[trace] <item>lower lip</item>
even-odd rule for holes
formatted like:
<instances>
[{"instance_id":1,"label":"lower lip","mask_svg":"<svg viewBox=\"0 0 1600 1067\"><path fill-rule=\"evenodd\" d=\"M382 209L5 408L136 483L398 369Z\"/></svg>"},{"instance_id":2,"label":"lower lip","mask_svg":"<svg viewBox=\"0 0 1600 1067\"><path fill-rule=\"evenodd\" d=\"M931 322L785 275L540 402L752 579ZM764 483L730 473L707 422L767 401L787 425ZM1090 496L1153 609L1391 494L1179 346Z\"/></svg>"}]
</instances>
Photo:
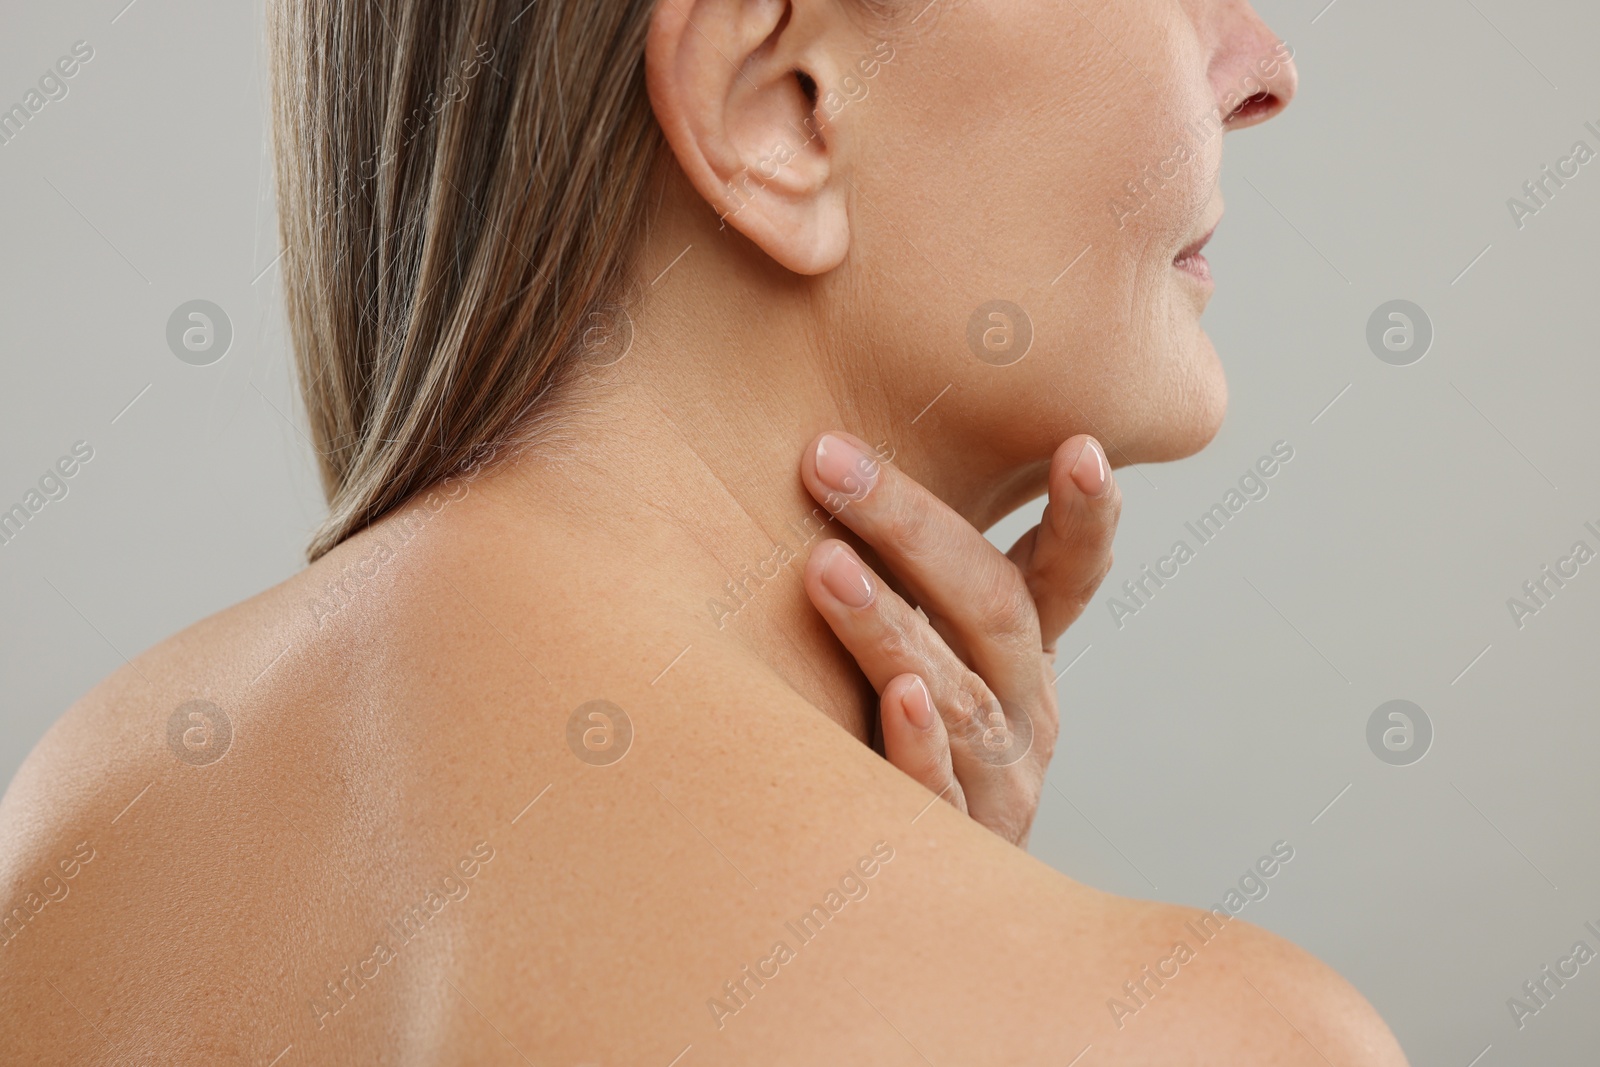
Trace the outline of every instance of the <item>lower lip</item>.
<instances>
[{"instance_id":1,"label":"lower lip","mask_svg":"<svg viewBox=\"0 0 1600 1067\"><path fill-rule=\"evenodd\" d=\"M1188 274L1204 284L1214 285L1209 263L1202 253L1197 252L1188 256L1175 260L1173 264L1175 268Z\"/></svg>"}]
</instances>

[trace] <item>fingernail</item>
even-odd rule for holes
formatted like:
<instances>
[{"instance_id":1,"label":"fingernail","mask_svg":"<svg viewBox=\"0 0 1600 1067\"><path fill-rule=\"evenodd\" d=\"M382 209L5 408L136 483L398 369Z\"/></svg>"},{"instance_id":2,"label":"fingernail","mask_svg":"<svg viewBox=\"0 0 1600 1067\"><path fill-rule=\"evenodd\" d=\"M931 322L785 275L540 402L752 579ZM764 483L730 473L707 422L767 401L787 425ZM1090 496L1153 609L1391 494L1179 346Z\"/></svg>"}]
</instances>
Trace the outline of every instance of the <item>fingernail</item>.
<instances>
[{"instance_id":1,"label":"fingernail","mask_svg":"<svg viewBox=\"0 0 1600 1067\"><path fill-rule=\"evenodd\" d=\"M1085 443L1071 471L1071 476L1082 492L1089 497L1097 497L1104 491L1109 482L1109 469L1100 446L1093 438L1089 438Z\"/></svg>"},{"instance_id":2,"label":"fingernail","mask_svg":"<svg viewBox=\"0 0 1600 1067\"><path fill-rule=\"evenodd\" d=\"M834 546L831 557L825 563L821 576L824 585L832 595L847 606L858 609L865 607L872 602L873 592L872 586L863 568L852 553L842 543Z\"/></svg>"},{"instance_id":3,"label":"fingernail","mask_svg":"<svg viewBox=\"0 0 1600 1067\"><path fill-rule=\"evenodd\" d=\"M920 676L914 676L914 681L906 690L903 699L903 705L907 719L919 730L930 730L934 724L935 716L929 691Z\"/></svg>"},{"instance_id":4,"label":"fingernail","mask_svg":"<svg viewBox=\"0 0 1600 1067\"><path fill-rule=\"evenodd\" d=\"M877 461L865 455L859 448L836 436L828 434L819 439L815 454L815 467L819 479L830 488L853 499L861 499L875 485L879 469Z\"/></svg>"}]
</instances>

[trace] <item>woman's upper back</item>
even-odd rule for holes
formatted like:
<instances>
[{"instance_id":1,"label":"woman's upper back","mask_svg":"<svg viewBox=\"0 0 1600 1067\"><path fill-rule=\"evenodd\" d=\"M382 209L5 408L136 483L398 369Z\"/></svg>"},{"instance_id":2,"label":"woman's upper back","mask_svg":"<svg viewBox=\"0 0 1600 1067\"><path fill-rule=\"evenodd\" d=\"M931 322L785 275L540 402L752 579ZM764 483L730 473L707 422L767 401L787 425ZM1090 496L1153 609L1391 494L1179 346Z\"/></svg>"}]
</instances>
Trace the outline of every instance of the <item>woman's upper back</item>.
<instances>
[{"instance_id":1,"label":"woman's upper back","mask_svg":"<svg viewBox=\"0 0 1600 1067\"><path fill-rule=\"evenodd\" d=\"M358 537L306 572L153 648L83 698L30 757L0 806L0 880L5 910L0 996L22 1010L5 1013L0 1042L33 1062L464 1063L1068 1063L1186 1062L1388 1064L1404 1062L1383 1024L1354 990L1306 954L1238 920L1197 925L1189 910L1108 897L1064 878L932 798L755 662L651 605L643 576L587 568L550 546L532 571L492 545L468 558L423 533L400 550Z\"/></svg>"}]
</instances>

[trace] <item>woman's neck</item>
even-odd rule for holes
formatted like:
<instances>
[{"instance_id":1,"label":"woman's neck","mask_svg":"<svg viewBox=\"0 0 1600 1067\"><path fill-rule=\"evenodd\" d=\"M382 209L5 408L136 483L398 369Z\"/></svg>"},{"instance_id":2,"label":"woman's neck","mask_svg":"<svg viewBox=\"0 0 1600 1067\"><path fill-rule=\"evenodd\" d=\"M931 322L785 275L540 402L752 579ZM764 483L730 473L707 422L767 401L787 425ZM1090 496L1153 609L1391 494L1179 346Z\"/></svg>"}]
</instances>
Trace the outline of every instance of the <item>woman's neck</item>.
<instances>
[{"instance_id":1,"label":"woman's neck","mask_svg":"<svg viewBox=\"0 0 1600 1067\"><path fill-rule=\"evenodd\" d=\"M564 542L588 557L565 565L601 567L614 574L638 574L639 603L608 605L608 609L687 613L712 637L760 661L861 740L868 740L877 705L872 690L808 599L801 582L809 550L830 536L861 543L805 490L797 472L801 448L824 428L851 425L836 412L808 411L799 403L772 404L755 396L723 406L706 391L695 397L650 395L623 386L600 403L586 406L562 427L563 442L529 448L482 487L532 526L557 523Z\"/></svg>"},{"instance_id":2,"label":"woman's neck","mask_svg":"<svg viewBox=\"0 0 1600 1067\"><path fill-rule=\"evenodd\" d=\"M1047 462L1029 470L1000 470L980 450L926 436L937 420L916 420L929 398L897 395L891 375L881 373L870 345L825 338L817 317L816 286L843 282L798 278L761 259L731 230L718 232L712 222L655 242L657 248L686 247L631 316L631 347L615 364L589 369L564 406L558 435L526 452L491 482L508 486L512 505L534 522L560 521L579 545L592 546L595 566L649 574L648 588L670 590L670 600L700 612L706 625L774 670L806 698L865 741L876 716L876 696L806 596L801 578L808 553L825 538L844 538L873 563L876 555L812 498L799 478L800 451L823 430L844 429L868 441L982 529L1042 490Z\"/></svg>"}]
</instances>

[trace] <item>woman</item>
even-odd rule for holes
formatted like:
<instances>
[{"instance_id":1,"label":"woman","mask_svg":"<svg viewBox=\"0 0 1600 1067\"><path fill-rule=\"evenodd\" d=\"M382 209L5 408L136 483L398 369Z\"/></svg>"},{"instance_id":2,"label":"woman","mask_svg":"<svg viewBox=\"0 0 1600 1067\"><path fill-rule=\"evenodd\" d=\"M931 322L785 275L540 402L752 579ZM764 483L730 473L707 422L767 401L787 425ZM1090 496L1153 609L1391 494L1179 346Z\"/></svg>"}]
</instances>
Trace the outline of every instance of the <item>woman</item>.
<instances>
[{"instance_id":1,"label":"woman","mask_svg":"<svg viewBox=\"0 0 1600 1067\"><path fill-rule=\"evenodd\" d=\"M854 1064L1404 1063L1392 1036L1357 992L1302 951L1226 915L1115 898L1070 881L1022 851L1056 732L1053 647L1107 570L1119 499L1109 467L1191 455L1215 434L1226 404L1221 367L1198 321L1212 287L1200 249L1219 219L1220 134L1275 115L1295 90L1288 52L1239 0L593 0L277 0L270 14L283 260L296 353L331 506L304 573L145 652L80 701L34 752L3 801L5 1045L27 1062ZM978 532L1045 492L1045 520L1003 557Z\"/></svg>"}]
</instances>

